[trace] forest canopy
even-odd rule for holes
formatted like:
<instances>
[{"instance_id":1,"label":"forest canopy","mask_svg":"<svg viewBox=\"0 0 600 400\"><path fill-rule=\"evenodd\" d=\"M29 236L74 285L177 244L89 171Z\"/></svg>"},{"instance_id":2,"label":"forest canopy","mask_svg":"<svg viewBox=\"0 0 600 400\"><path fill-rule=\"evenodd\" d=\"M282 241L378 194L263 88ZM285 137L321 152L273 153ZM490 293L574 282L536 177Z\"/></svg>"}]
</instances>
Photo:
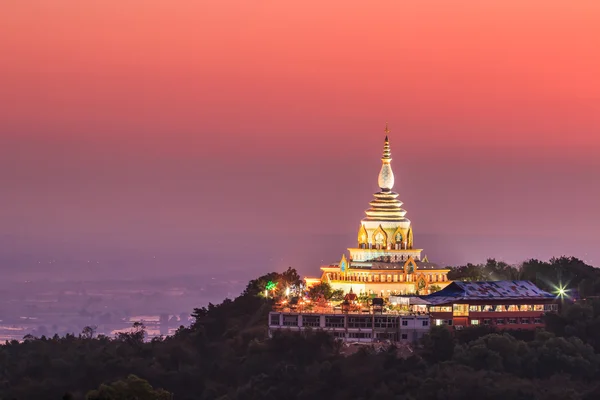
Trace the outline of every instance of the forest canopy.
<instances>
[{"instance_id":1,"label":"forest canopy","mask_svg":"<svg viewBox=\"0 0 600 400\"><path fill-rule=\"evenodd\" d=\"M324 332L316 331L302 335L279 331L271 340L267 338L267 318L273 300L263 295L268 282L277 283L273 290L302 284L297 272L291 268L283 273L270 273L251 281L239 297L193 310L194 322L190 327L180 327L175 335L146 341L143 324L115 338L97 336L90 327L80 334L61 337L27 337L23 342L11 341L0 347L0 399L86 399L90 400L131 399L222 399L378 399L458 399L471 398L494 399L597 399L600 392L600 302L592 298L584 302L572 302L566 298L559 314L546 315L547 329L525 334L521 332L499 332L483 327L452 332L442 327L434 327L409 357L399 357L394 348L380 352L368 346L349 356L341 352L342 344ZM594 268L572 258L561 258L548 262L530 261L517 268L492 260L482 266L465 266L452 269L453 279L514 278L543 282L569 281L577 287L584 285L594 294L598 283L598 274Z\"/></svg>"}]
</instances>

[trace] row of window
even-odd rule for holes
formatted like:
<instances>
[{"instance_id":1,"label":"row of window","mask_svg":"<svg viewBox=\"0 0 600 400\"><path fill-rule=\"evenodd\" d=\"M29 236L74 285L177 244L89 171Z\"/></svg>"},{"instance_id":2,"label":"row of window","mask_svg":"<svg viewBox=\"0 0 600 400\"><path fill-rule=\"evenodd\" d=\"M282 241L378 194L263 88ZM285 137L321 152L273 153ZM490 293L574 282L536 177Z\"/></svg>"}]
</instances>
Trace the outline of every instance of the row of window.
<instances>
[{"instance_id":1,"label":"row of window","mask_svg":"<svg viewBox=\"0 0 600 400\"><path fill-rule=\"evenodd\" d=\"M498 305L471 305L461 304L459 305L454 305L454 311L462 312L466 312L468 306L468 312L520 312L537 311L541 312L558 311L558 304L526 305L508 305L504 304ZM429 307L429 312L453 312L453 306L433 306Z\"/></svg>"},{"instance_id":2,"label":"row of window","mask_svg":"<svg viewBox=\"0 0 600 400\"><path fill-rule=\"evenodd\" d=\"M341 280L348 281L385 283L386 282L390 283L403 282L413 282L413 277L411 273L407 274L405 280L404 274L366 274L368 273L360 274L354 274L343 276L337 273L332 273L329 277L333 280ZM425 274L425 280L430 283L441 282L445 282L448 280L446 274Z\"/></svg>"},{"instance_id":3,"label":"row of window","mask_svg":"<svg viewBox=\"0 0 600 400\"><path fill-rule=\"evenodd\" d=\"M348 317L348 328L398 328L399 319L394 317ZM344 317L340 316L325 316L325 327L332 328L344 328ZM302 319L302 327L320 327L320 316L316 316L304 315ZM282 326L299 326L299 319L297 315L283 315ZM279 314L274 314L270 316L270 325L280 325L280 318ZM421 326L429 326L429 320L421 319ZM400 321L402 326L408 326L409 321L404 319Z\"/></svg>"},{"instance_id":4,"label":"row of window","mask_svg":"<svg viewBox=\"0 0 600 400\"><path fill-rule=\"evenodd\" d=\"M482 319L484 320L472 319L471 321L471 325L480 325L480 321L483 325L503 325L510 324L508 325L523 324L543 324L542 318L497 318L495 319Z\"/></svg>"},{"instance_id":5,"label":"row of window","mask_svg":"<svg viewBox=\"0 0 600 400\"><path fill-rule=\"evenodd\" d=\"M475 326L482 325L507 325L530 324L543 324L542 318L495 318L493 319L471 319L470 324ZM444 325L453 326L453 320L436 319L434 322L436 326Z\"/></svg>"},{"instance_id":6,"label":"row of window","mask_svg":"<svg viewBox=\"0 0 600 400\"><path fill-rule=\"evenodd\" d=\"M332 335L337 338L363 339L368 339L372 338L372 333L364 332L349 332L347 333L343 332L339 332L335 331L337 332L332 332ZM396 334L389 334L387 335L383 334L379 334L376 336L380 339L385 339L392 340L396 341L398 337ZM408 340L410 336L406 333L401 333L399 337L403 340Z\"/></svg>"}]
</instances>

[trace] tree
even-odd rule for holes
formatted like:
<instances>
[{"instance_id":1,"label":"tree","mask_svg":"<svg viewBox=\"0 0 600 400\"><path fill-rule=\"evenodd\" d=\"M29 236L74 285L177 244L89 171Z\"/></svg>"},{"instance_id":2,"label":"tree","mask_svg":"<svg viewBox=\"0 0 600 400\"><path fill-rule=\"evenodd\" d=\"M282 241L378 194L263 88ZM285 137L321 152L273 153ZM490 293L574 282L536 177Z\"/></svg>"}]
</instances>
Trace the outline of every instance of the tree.
<instances>
[{"instance_id":1,"label":"tree","mask_svg":"<svg viewBox=\"0 0 600 400\"><path fill-rule=\"evenodd\" d=\"M130 375L124 380L119 380L108 385L103 383L97 390L90 391L86 396L86 400L172 400L172 394L162 389L155 389L145 380L134 375Z\"/></svg>"},{"instance_id":2,"label":"tree","mask_svg":"<svg viewBox=\"0 0 600 400\"><path fill-rule=\"evenodd\" d=\"M330 284L326 282L321 282L317 284L310 287L308 291L308 297L313 301L317 301L321 299L328 300L332 297L333 291Z\"/></svg>"},{"instance_id":3,"label":"tree","mask_svg":"<svg viewBox=\"0 0 600 400\"><path fill-rule=\"evenodd\" d=\"M431 362L438 362L450 360L452 358L454 351L454 339L451 332L444 326L433 326L429 333L422 338L423 352L424 358Z\"/></svg>"},{"instance_id":4,"label":"tree","mask_svg":"<svg viewBox=\"0 0 600 400\"><path fill-rule=\"evenodd\" d=\"M295 269L289 267L286 271L281 274L282 282L285 287L298 287L302 284L302 280L300 276Z\"/></svg>"},{"instance_id":5,"label":"tree","mask_svg":"<svg viewBox=\"0 0 600 400\"><path fill-rule=\"evenodd\" d=\"M119 332L117 335L117 340L125 342L132 344L143 344L146 334L146 328L144 324L140 322L135 322L132 326L132 330L129 332Z\"/></svg>"},{"instance_id":6,"label":"tree","mask_svg":"<svg viewBox=\"0 0 600 400\"><path fill-rule=\"evenodd\" d=\"M82 331L81 336L84 339L92 339L95 335L97 328L98 327L94 325L92 326L88 326L84 327Z\"/></svg>"},{"instance_id":7,"label":"tree","mask_svg":"<svg viewBox=\"0 0 600 400\"><path fill-rule=\"evenodd\" d=\"M485 280L484 270L482 265L475 265L470 263L464 266L450 267L450 271L448 273L448 280L473 281L480 281Z\"/></svg>"},{"instance_id":8,"label":"tree","mask_svg":"<svg viewBox=\"0 0 600 400\"><path fill-rule=\"evenodd\" d=\"M336 301L334 302L343 301L345 296L343 289L336 289L338 290L333 290L329 299L327 300Z\"/></svg>"},{"instance_id":9,"label":"tree","mask_svg":"<svg viewBox=\"0 0 600 400\"><path fill-rule=\"evenodd\" d=\"M441 288L439 285L433 284L434 285L430 285L429 288L430 293L433 293L438 291L442 289Z\"/></svg>"}]
</instances>

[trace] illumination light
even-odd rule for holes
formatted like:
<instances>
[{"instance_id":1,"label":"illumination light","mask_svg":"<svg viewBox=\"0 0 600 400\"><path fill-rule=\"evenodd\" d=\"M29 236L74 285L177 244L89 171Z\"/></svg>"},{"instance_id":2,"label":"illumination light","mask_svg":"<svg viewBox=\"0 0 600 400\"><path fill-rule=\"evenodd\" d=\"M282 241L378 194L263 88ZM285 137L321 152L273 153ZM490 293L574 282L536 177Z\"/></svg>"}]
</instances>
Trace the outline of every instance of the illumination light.
<instances>
[{"instance_id":1,"label":"illumination light","mask_svg":"<svg viewBox=\"0 0 600 400\"><path fill-rule=\"evenodd\" d=\"M566 289L566 287L562 285L560 285L556 287L556 291L555 292L558 298L559 296L561 299L568 295L568 289Z\"/></svg>"}]
</instances>

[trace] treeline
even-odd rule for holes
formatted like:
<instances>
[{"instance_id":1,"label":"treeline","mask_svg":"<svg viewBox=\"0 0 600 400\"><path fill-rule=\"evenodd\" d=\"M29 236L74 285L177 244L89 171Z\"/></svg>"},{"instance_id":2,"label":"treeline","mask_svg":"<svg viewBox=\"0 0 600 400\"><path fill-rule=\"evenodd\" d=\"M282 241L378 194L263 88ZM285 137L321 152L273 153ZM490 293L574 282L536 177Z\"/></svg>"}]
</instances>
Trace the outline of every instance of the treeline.
<instances>
[{"instance_id":1,"label":"treeline","mask_svg":"<svg viewBox=\"0 0 600 400\"><path fill-rule=\"evenodd\" d=\"M476 281L501 280L527 280L532 282L542 289L554 294L561 288L579 298L583 298L600 295L600 270L574 257L564 257L552 258L547 262L534 259L528 260L517 266L493 259L488 259L485 264L469 264L462 266L452 267L447 277L451 280Z\"/></svg>"},{"instance_id":2,"label":"treeline","mask_svg":"<svg viewBox=\"0 0 600 400\"><path fill-rule=\"evenodd\" d=\"M299 278L293 269L282 274L272 273L250 282L242 295L233 300L194 310L195 322L189 327L181 327L174 336L145 342L143 326L137 325L135 330L112 339L95 335L93 329L87 329L78 336L28 338L21 343L14 341L0 347L0 399L74 399L105 400L136 399L162 400L215 399L227 400L278 399L362 399L366 400L453 399L475 398L488 399L595 399L600 397L600 303L591 299L584 304L565 302L560 315L549 315L547 331L499 333L483 327L458 331L454 335L445 328L435 327L409 359L398 358L394 348L381 354L368 347L350 356L340 354L341 344L323 332L302 335L283 332L266 340L267 315L272 305L264 296L265 287L270 281L283 288L297 283Z\"/></svg>"}]
</instances>

